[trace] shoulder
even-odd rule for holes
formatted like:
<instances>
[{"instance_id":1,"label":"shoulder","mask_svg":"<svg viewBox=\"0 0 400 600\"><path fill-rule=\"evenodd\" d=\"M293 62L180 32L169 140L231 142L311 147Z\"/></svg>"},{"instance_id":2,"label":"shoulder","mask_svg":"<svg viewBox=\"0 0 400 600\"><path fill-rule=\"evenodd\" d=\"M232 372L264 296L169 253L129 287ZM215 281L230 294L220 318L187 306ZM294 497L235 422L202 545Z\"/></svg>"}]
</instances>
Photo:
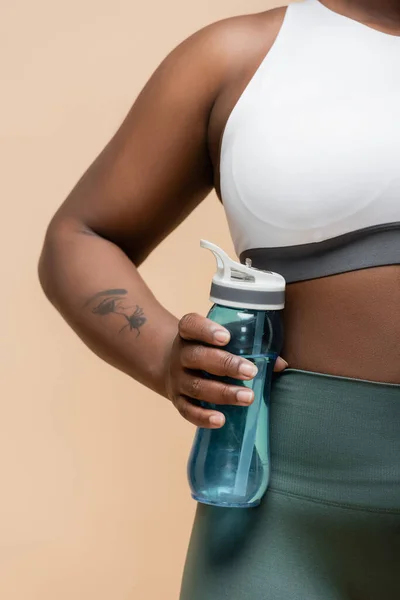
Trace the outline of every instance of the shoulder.
<instances>
[{"instance_id":1,"label":"shoulder","mask_svg":"<svg viewBox=\"0 0 400 600\"><path fill-rule=\"evenodd\" d=\"M195 71L207 74L207 80L215 84L222 83L227 79L232 68L236 71L247 64L249 59L266 48L271 47L282 24L287 7L280 7L268 11L225 18L207 25L193 33L172 50L169 56L173 56L175 65L181 62L186 64Z\"/></svg>"},{"instance_id":2,"label":"shoulder","mask_svg":"<svg viewBox=\"0 0 400 600\"><path fill-rule=\"evenodd\" d=\"M194 40L211 42L214 49L222 52L228 48L229 52L237 50L239 52L243 50L243 43L248 43L250 37L257 35L267 36L274 31L275 27L281 23L285 14L287 7L285 6L257 13L241 15L223 19L212 23L200 29L190 36L187 40Z\"/></svg>"}]
</instances>

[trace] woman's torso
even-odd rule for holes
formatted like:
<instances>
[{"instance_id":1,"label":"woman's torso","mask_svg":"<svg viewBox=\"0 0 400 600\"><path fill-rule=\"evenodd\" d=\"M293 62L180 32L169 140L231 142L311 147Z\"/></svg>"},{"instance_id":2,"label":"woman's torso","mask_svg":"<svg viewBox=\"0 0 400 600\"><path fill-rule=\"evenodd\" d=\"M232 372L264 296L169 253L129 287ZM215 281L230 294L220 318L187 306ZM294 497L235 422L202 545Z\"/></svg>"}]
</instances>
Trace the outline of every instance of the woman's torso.
<instances>
[{"instance_id":1,"label":"woman's torso","mask_svg":"<svg viewBox=\"0 0 400 600\"><path fill-rule=\"evenodd\" d=\"M294 274L287 287L287 301L284 315L286 338L283 355L293 368L400 384L400 230L396 225L400 220L400 121L397 107L400 103L400 39L374 30L331 12L314 0L307 0L303 5L273 11L254 16L248 43L243 51L243 60L224 85L211 114L209 136L217 193L223 201L238 255L255 248L273 247L275 254L282 247L299 248L360 230L378 229L379 239L358 248L354 264L342 249L341 258L327 261L337 265L325 272L316 255L313 259L318 271L307 278L307 267L299 282Z\"/></svg>"}]
</instances>

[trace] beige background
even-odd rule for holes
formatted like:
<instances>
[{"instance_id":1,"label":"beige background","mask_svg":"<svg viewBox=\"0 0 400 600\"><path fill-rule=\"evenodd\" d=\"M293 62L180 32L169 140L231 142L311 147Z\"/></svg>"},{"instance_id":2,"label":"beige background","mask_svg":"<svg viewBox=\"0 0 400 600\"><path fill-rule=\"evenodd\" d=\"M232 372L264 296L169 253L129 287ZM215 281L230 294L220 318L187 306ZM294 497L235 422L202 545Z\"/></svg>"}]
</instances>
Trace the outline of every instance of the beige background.
<instances>
[{"instance_id":1,"label":"beige background","mask_svg":"<svg viewBox=\"0 0 400 600\"><path fill-rule=\"evenodd\" d=\"M203 25L226 16L263 10L279 2L264 0L204 0L200 1L72 0L57 3L52 0L16 0L0 3L1 77L0 145L1 248L1 272L0 565L0 599L5 600L113 600L150 599L176 600L195 505L189 495L185 469L194 429L180 418L165 399L161 399L94 357L60 318L40 292L35 266L48 220L83 171L109 139L153 69L176 44ZM207 295L214 259L197 246L200 236L232 249L222 210L213 194L150 258L141 271L164 304L178 316L192 310L205 313L209 307ZM186 286L185 275L194 269L198 276L196 285Z\"/></svg>"}]
</instances>

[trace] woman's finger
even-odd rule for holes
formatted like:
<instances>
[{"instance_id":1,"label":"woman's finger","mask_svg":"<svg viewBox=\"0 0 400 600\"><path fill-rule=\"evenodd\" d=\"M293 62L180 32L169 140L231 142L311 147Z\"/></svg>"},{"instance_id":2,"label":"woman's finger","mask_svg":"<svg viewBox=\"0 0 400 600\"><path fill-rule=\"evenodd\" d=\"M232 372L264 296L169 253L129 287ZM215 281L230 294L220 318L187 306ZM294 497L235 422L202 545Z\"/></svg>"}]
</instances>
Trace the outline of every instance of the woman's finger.
<instances>
[{"instance_id":1,"label":"woman's finger","mask_svg":"<svg viewBox=\"0 0 400 600\"><path fill-rule=\"evenodd\" d=\"M275 364L274 369L275 372L280 372L284 370L289 366L287 362L281 357L278 357Z\"/></svg>"},{"instance_id":2,"label":"woman's finger","mask_svg":"<svg viewBox=\"0 0 400 600\"><path fill-rule=\"evenodd\" d=\"M242 385L232 385L211 379L202 377L199 372L189 372L180 380L179 390L182 395L197 400L201 400L213 404L219 404L243 406L248 406L254 401L254 394L252 390Z\"/></svg>"},{"instance_id":3,"label":"woman's finger","mask_svg":"<svg viewBox=\"0 0 400 600\"><path fill-rule=\"evenodd\" d=\"M257 373L257 367L251 362L239 356L234 355L221 349L213 348L193 343L186 343L182 348L180 357L182 366L192 370L204 371L210 374L242 380L250 380L254 378Z\"/></svg>"},{"instance_id":4,"label":"woman's finger","mask_svg":"<svg viewBox=\"0 0 400 600\"><path fill-rule=\"evenodd\" d=\"M222 346L227 344L231 338L228 330L207 318L195 313L189 313L181 319L178 326L180 337L186 340L193 340L202 342L208 344Z\"/></svg>"},{"instance_id":5,"label":"woman's finger","mask_svg":"<svg viewBox=\"0 0 400 600\"><path fill-rule=\"evenodd\" d=\"M218 429L222 427L225 423L225 418L223 414L213 410L209 410L193 404L186 398L183 396L177 396L174 403L181 416L194 425L201 428Z\"/></svg>"}]
</instances>

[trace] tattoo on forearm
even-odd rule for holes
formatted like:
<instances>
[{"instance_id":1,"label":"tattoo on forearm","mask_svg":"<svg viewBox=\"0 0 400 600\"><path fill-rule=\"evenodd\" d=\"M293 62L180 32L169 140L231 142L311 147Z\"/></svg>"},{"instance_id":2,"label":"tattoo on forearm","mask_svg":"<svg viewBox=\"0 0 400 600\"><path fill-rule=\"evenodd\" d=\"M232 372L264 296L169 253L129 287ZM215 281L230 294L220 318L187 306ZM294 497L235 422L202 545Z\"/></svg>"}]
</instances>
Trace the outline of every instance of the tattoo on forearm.
<instances>
[{"instance_id":1,"label":"tattoo on forearm","mask_svg":"<svg viewBox=\"0 0 400 600\"><path fill-rule=\"evenodd\" d=\"M128 293L127 290L123 289L110 289L108 290L100 291L93 296L89 298L89 300L85 303L84 307L88 305L95 300L104 297L103 300L105 302L109 301L109 302L116 297L120 297L125 295ZM114 311L110 311L108 312L112 312ZM104 313L107 314L109 313Z\"/></svg>"},{"instance_id":2,"label":"tattoo on forearm","mask_svg":"<svg viewBox=\"0 0 400 600\"><path fill-rule=\"evenodd\" d=\"M91 313L101 316L112 314L120 315L127 323L120 329L120 333L127 328L131 331L137 330L137 338L140 334L140 328L146 323L147 319L144 315L143 309L137 305L125 306L126 295L129 293L124 289L110 289L99 292L93 296L83 306L87 306L95 301L95 306L91 309Z\"/></svg>"}]
</instances>

